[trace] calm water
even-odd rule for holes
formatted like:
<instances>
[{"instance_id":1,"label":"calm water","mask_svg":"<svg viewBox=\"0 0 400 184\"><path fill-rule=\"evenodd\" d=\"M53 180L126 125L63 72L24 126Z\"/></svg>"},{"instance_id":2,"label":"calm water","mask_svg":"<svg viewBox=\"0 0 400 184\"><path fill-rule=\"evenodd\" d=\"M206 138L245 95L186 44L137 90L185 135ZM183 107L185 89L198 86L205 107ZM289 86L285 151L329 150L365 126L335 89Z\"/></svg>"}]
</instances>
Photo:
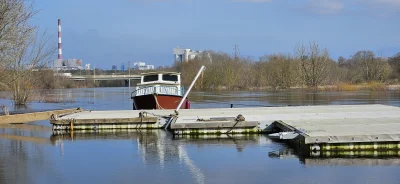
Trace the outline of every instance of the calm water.
<instances>
[{"instance_id":1,"label":"calm water","mask_svg":"<svg viewBox=\"0 0 400 184\"><path fill-rule=\"evenodd\" d=\"M39 121L26 125L1 125L0 130L0 183L142 183L363 183L400 183L400 158L330 158L324 159L302 158L294 154L292 150L284 143L272 141L264 135L224 137L216 138L211 136L199 138L183 137L174 139L171 134L162 130L152 131L131 131L100 133L88 133L84 134L77 132L73 134L53 135L48 121ZM326 92L316 93L300 91L280 92L267 92L231 92L227 93L193 92L190 97L192 102L192 108L229 107L231 103L236 107L301 105L340 104L366 104L375 103L400 106L400 92ZM15 108L16 111L22 111L56 109L79 107L86 109L97 110L131 109L132 105L129 96L129 91L125 88L98 88L96 89L80 89L54 90L51 94L60 95L75 102L65 103L33 103L24 108ZM11 102L0 98L0 103L12 107Z\"/></svg>"}]
</instances>

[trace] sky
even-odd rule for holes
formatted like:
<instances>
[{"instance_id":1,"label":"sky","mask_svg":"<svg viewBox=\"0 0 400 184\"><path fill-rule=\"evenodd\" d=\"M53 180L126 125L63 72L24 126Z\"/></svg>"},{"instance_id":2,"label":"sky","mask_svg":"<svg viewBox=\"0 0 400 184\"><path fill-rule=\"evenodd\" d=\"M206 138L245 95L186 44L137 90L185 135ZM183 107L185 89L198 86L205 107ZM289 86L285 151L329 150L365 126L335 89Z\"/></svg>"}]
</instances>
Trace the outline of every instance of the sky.
<instances>
[{"instance_id":1,"label":"sky","mask_svg":"<svg viewBox=\"0 0 400 184\"><path fill-rule=\"evenodd\" d=\"M51 44L57 45L57 19L61 19L62 23L63 59L75 58L82 59L84 65L89 63L97 68L111 69L112 65L120 66L124 64L141 61L158 66L170 66L174 60L172 50L176 47L198 50L211 50L233 54L235 44L238 48L240 56L256 59L266 54L281 53L287 54L294 52L296 45L303 43L317 42L321 47L329 50L331 57L335 60L340 56L349 57L359 50L371 50L379 56L388 57L400 52L400 0L111 0L35 0L35 8L40 11L32 20L32 24L39 26L41 32L45 31L55 42ZM58 53L54 53L55 60Z\"/></svg>"}]
</instances>

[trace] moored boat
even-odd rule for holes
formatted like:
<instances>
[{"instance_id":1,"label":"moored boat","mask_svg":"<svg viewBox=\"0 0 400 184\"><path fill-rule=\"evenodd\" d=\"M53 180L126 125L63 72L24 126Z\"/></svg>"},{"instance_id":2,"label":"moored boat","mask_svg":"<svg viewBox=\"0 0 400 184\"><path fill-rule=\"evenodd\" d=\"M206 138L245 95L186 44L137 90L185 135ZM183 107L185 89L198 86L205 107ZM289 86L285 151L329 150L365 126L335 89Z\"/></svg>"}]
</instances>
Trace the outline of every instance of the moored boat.
<instances>
[{"instance_id":1,"label":"moored boat","mask_svg":"<svg viewBox=\"0 0 400 184\"><path fill-rule=\"evenodd\" d=\"M180 73L174 72L151 72L149 73L144 73L142 74L140 83L136 87L135 91L132 92L131 97L133 101L133 110L150 109L176 109L184 96L184 88L181 84L181 77ZM189 109L191 105L187 97L180 108L183 109Z\"/></svg>"}]
</instances>

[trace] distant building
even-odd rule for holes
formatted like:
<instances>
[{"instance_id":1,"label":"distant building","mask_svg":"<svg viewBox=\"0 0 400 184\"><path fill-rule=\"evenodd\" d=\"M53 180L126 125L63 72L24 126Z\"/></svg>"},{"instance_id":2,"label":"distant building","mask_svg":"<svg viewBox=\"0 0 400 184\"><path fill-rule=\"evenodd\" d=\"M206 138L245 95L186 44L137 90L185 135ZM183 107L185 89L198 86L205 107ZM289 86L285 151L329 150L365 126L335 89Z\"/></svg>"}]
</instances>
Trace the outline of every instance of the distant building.
<instances>
[{"instance_id":1,"label":"distant building","mask_svg":"<svg viewBox=\"0 0 400 184\"><path fill-rule=\"evenodd\" d=\"M54 69L59 70L81 70L83 69L82 64L82 60L80 59L70 59L64 60L60 59L56 59L54 62L53 67Z\"/></svg>"},{"instance_id":2,"label":"distant building","mask_svg":"<svg viewBox=\"0 0 400 184\"><path fill-rule=\"evenodd\" d=\"M85 68L86 70L90 70L90 64L85 64Z\"/></svg>"},{"instance_id":3,"label":"distant building","mask_svg":"<svg viewBox=\"0 0 400 184\"><path fill-rule=\"evenodd\" d=\"M139 70L153 70L155 68L154 65L147 65L143 62L135 62L134 65L134 69Z\"/></svg>"},{"instance_id":4,"label":"distant building","mask_svg":"<svg viewBox=\"0 0 400 184\"><path fill-rule=\"evenodd\" d=\"M66 77L70 77L73 75L70 73L54 73L54 76L59 76Z\"/></svg>"},{"instance_id":5,"label":"distant building","mask_svg":"<svg viewBox=\"0 0 400 184\"><path fill-rule=\"evenodd\" d=\"M178 48L174 48L173 51L173 52L175 59L176 62L188 62L190 60L194 59L196 56L197 55L201 53L201 51L196 51L189 49Z\"/></svg>"}]
</instances>

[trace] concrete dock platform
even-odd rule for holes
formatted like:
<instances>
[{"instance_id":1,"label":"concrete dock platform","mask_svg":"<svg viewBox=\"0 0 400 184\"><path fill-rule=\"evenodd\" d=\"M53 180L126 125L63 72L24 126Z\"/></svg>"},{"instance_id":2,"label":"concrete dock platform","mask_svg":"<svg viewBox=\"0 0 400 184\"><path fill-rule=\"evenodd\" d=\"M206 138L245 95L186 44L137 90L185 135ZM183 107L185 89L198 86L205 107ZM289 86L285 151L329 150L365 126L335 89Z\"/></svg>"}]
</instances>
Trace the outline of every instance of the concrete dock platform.
<instances>
[{"instance_id":1,"label":"concrete dock platform","mask_svg":"<svg viewBox=\"0 0 400 184\"><path fill-rule=\"evenodd\" d=\"M50 120L50 122L53 126L53 130L78 130L101 129L155 129L160 128L165 125L166 120L160 117L143 115L144 116L140 115L141 111L124 110L122 111L84 111L79 113L69 114L64 116L60 116Z\"/></svg>"},{"instance_id":2,"label":"concrete dock platform","mask_svg":"<svg viewBox=\"0 0 400 184\"><path fill-rule=\"evenodd\" d=\"M158 128L163 128L169 125L171 130L177 135L192 134L211 134L262 133L281 132L292 133L289 139L304 148L315 151L384 149L400 149L400 107L381 105L324 105L322 106L300 106L278 107L248 108L193 109L184 109L175 114L173 110L148 110L144 111L138 110L108 111L86 111L63 116L51 120L54 130L73 129L95 129Z\"/></svg>"}]
</instances>

